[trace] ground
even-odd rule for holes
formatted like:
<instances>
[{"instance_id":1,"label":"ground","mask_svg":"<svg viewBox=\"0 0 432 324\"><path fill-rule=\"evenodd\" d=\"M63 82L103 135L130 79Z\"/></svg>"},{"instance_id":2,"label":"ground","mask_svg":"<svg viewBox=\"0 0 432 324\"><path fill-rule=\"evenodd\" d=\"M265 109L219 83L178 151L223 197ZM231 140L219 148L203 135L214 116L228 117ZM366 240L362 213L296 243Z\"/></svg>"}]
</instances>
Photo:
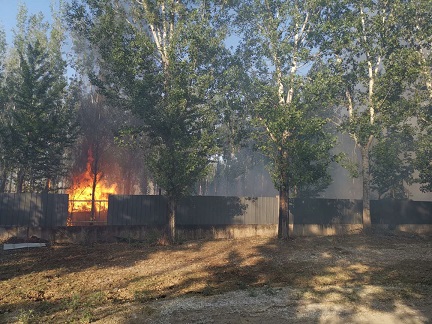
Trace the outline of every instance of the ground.
<instances>
[{"instance_id":1,"label":"ground","mask_svg":"<svg viewBox=\"0 0 432 324\"><path fill-rule=\"evenodd\" d=\"M63 323L67 322L132 323L303 323L307 322L318 323L432 323L432 238L407 235L374 234L330 237L298 238L286 241L262 238L232 240L194 241L168 246L147 243L127 242L111 244L77 245L55 245L50 247L0 251L0 323Z\"/></svg>"}]
</instances>

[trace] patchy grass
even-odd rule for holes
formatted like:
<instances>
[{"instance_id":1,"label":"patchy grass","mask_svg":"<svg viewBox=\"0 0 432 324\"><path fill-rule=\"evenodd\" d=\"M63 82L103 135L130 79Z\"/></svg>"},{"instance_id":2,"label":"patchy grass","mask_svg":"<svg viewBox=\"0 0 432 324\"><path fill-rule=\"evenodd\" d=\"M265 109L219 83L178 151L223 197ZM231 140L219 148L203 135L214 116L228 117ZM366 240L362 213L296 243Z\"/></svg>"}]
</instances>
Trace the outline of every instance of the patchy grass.
<instances>
[{"instance_id":1,"label":"patchy grass","mask_svg":"<svg viewBox=\"0 0 432 324\"><path fill-rule=\"evenodd\" d=\"M126 318L133 308L136 322L145 322L158 314L156 303L184 296L208 298L232 291L243 291L248 297L269 299L274 298L284 286L295 290L291 297L298 309L302 303L327 303L352 307L359 305L372 309L394 309L398 303L408 304L432 321L431 303L428 299L432 294L432 241L429 237L352 235L354 236L306 238L283 241L256 238L252 239L186 242L176 246L152 246L148 244L127 243L84 245L61 245L48 248L0 251L0 322L5 323L87 323L95 321L108 322L120 313Z\"/></svg>"}]
</instances>

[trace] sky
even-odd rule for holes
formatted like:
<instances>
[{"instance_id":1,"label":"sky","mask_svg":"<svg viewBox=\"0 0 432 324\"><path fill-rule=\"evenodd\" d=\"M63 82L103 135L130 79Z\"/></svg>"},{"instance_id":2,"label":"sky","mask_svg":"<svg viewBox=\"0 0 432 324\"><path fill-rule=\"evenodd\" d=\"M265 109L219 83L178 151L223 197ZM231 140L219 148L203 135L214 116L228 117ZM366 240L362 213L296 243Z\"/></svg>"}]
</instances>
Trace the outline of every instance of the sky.
<instances>
[{"instance_id":1,"label":"sky","mask_svg":"<svg viewBox=\"0 0 432 324\"><path fill-rule=\"evenodd\" d=\"M52 1L55 5L55 8L58 8L58 0L0 0L0 23L4 29L6 33L6 39L8 44L12 44L13 36L12 29L16 27L16 18L18 11L19 5L24 4L27 8L29 14L35 14L39 12L43 13L47 21L51 21L50 5Z\"/></svg>"}]
</instances>

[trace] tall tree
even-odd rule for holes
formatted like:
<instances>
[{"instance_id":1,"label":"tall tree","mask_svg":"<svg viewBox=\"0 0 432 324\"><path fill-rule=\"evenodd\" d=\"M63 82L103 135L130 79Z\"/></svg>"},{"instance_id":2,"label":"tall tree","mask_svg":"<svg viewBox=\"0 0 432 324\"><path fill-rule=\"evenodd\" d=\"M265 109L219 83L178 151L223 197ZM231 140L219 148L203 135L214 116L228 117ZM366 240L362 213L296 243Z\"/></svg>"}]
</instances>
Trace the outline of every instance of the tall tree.
<instances>
[{"instance_id":1,"label":"tall tree","mask_svg":"<svg viewBox=\"0 0 432 324\"><path fill-rule=\"evenodd\" d=\"M319 31L323 36L321 40L321 48L329 50L326 54L330 54L337 63L335 72L341 76L345 90L345 105L348 113L343 128L355 141L361 153L363 186L363 224L366 228L371 226L370 209L371 183L371 160L370 156L373 145L385 137L386 131L404 126L411 113L410 104L405 92L415 73L405 66L412 66L412 57L403 45L404 41L401 32L402 20L398 19L398 12L404 5L403 1L364 0L359 1L340 1L329 6L322 16L323 20Z\"/></svg>"},{"instance_id":2,"label":"tall tree","mask_svg":"<svg viewBox=\"0 0 432 324\"><path fill-rule=\"evenodd\" d=\"M7 99L8 98L6 85L5 80L5 70L6 48L6 41L5 34L4 30L0 26L0 138L2 133L3 135L5 131L4 127L6 126L5 121L5 115ZM8 171L7 160L5 155L6 153L4 145L0 139L0 194L6 190L6 184L8 176Z\"/></svg>"},{"instance_id":3,"label":"tall tree","mask_svg":"<svg viewBox=\"0 0 432 324\"><path fill-rule=\"evenodd\" d=\"M412 84L409 91L415 94L415 105L416 109L414 115L417 126L417 137L415 143L415 156L414 164L419 173L419 179L417 180L421 185L420 189L425 192L432 191L432 95L432 57L431 53L432 35L432 8L429 1L425 0L413 0L406 3L402 10L399 11L399 19L404 22L402 26L403 27L404 41L407 46L418 63L418 78Z\"/></svg>"},{"instance_id":4,"label":"tall tree","mask_svg":"<svg viewBox=\"0 0 432 324\"><path fill-rule=\"evenodd\" d=\"M151 153L148 164L156 183L163 188L169 200L168 225L168 238L175 241L175 211L178 200L190 192L197 181L205 175L212 157L217 152L216 137L213 132L217 118L215 111L215 94L218 88L216 76L221 72L221 63L227 53L223 46L224 30L214 28L211 22L213 14L217 12L212 4L205 2L183 1L84 1L87 6L74 2L69 9L69 20L73 28L85 35L92 46L97 49L98 61L98 70L91 75L92 82L97 85L102 93L116 105L133 111L142 121L142 130L150 140Z\"/></svg>"},{"instance_id":5,"label":"tall tree","mask_svg":"<svg viewBox=\"0 0 432 324\"><path fill-rule=\"evenodd\" d=\"M74 117L73 108L68 103L66 89L67 85L65 74L66 65L61 56L60 48L64 40L62 31L58 29L59 25L50 26L44 22L43 14L27 16L26 10L23 6L18 15L18 30L15 35L13 52L9 61L7 78L8 90L10 95L6 115L6 126L2 135L3 145L7 152L7 159L15 164L17 176L16 187L18 192L25 190L49 190L51 181L62 175L65 158L64 154L67 147L71 145L74 138ZM50 38L46 37L49 31Z\"/></svg>"},{"instance_id":6,"label":"tall tree","mask_svg":"<svg viewBox=\"0 0 432 324\"><path fill-rule=\"evenodd\" d=\"M317 183L328 184L329 179L327 168L332 159L330 152L334 140L326 128L327 120L318 112L324 105L320 107L311 103L306 93L319 85L318 78L312 83L306 75L307 69L301 69L306 65L311 65L318 57L314 43L314 28L320 13L324 8L318 1L265 1L252 0L240 2L237 7L236 24L240 27L239 31L244 37L241 51L245 58L250 76L254 79L254 94L249 93L248 98L254 107L256 126L264 131L258 138L262 150L272 161L271 172L275 186L279 191L280 200L278 236L285 239L288 235L289 203L290 190L294 194Z\"/></svg>"}]
</instances>

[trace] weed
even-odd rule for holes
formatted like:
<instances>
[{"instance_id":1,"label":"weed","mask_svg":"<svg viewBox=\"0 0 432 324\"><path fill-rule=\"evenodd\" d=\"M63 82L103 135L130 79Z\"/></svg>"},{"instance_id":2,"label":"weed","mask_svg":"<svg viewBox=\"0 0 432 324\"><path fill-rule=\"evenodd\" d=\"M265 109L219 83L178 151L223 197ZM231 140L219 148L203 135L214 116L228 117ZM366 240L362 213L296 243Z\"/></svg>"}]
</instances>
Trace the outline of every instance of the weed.
<instances>
[{"instance_id":1,"label":"weed","mask_svg":"<svg viewBox=\"0 0 432 324\"><path fill-rule=\"evenodd\" d=\"M85 323L90 323L94 320L94 316L91 310L87 308L87 309L84 310L80 319L79 322L84 324Z\"/></svg>"},{"instance_id":2,"label":"weed","mask_svg":"<svg viewBox=\"0 0 432 324\"><path fill-rule=\"evenodd\" d=\"M77 310L81 308L83 303L82 304L81 296L78 294L74 294L70 299L66 299L64 303L64 305L66 309Z\"/></svg>"},{"instance_id":3,"label":"weed","mask_svg":"<svg viewBox=\"0 0 432 324\"><path fill-rule=\"evenodd\" d=\"M18 323L23 324L27 324L32 322L32 321L35 317L34 310L32 309L28 310L21 310L18 316Z\"/></svg>"},{"instance_id":4,"label":"weed","mask_svg":"<svg viewBox=\"0 0 432 324\"><path fill-rule=\"evenodd\" d=\"M214 294L214 290L213 287L209 286L211 285L206 285L202 291L202 294L205 296L209 296Z\"/></svg>"},{"instance_id":5,"label":"weed","mask_svg":"<svg viewBox=\"0 0 432 324\"><path fill-rule=\"evenodd\" d=\"M142 313L148 316L149 316L156 312L156 309L153 308L147 305L145 305L142 309Z\"/></svg>"},{"instance_id":6,"label":"weed","mask_svg":"<svg viewBox=\"0 0 432 324\"><path fill-rule=\"evenodd\" d=\"M134 292L134 300L141 303L145 302L151 299L151 295L149 291L145 290L138 290Z\"/></svg>"},{"instance_id":7,"label":"weed","mask_svg":"<svg viewBox=\"0 0 432 324\"><path fill-rule=\"evenodd\" d=\"M248 286L245 282L241 281L237 282L237 284L239 288L239 289L244 290L248 288Z\"/></svg>"},{"instance_id":8,"label":"weed","mask_svg":"<svg viewBox=\"0 0 432 324\"><path fill-rule=\"evenodd\" d=\"M104 292L100 291L96 292L95 292L89 296L88 300L88 304L92 306L96 306L101 304L105 301L106 297Z\"/></svg>"},{"instance_id":9,"label":"weed","mask_svg":"<svg viewBox=\"0 0 432 324\"><path fill-rule=\"evenodd\" d=\"M276 295L276 291L269 285L266 285L264 288L264 294L268 296L272 296Z\"/></svg>"},{"instance_id":10,"label":"weed","mask_svg":"<svg viewBox=\"0 0 432 324\"><path fill-rule=\"evenodd\" d=\"M250 288L252 289L248 289L248 293L249 297L257 297L258 295L257 291L255 290L257 289Z\"/></svg>"}]
</instances>

